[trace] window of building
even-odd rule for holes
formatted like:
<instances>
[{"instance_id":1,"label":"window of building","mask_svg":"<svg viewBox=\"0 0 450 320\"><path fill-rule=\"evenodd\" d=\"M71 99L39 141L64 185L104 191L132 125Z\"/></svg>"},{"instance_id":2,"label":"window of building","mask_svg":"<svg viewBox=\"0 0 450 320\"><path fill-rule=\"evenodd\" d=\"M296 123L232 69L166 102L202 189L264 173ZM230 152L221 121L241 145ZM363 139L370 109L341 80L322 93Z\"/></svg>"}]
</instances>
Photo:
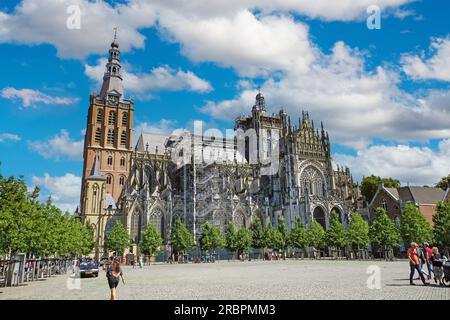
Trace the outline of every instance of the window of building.
<instances>
[{"instance_id":1,"label":"window of building","mask_svg":"<svg viewBox=\"0 0 450 320\"><path fill-rule=\"evenodd\" d=\"M387 211L387 203L385 199L383 199L381 204L383 209L386 211Z\"/></svg>"},{"instance_id":2,"label":"window of building","mask_svg":"<svg viewBox=\"0 0 450 320\"><path fill-rule=\"evenodd\" d=\"M97 123L102 123L103 117L103 109L99 109L97 115Z\"/></svg>"},{"instance_id":3,"label":"window of building","mask_svg":"<svg viewBox=\"0 0 450 320\"><path fill-rule=\"evenodd\" d=\"M108 135L107 140L108 144L114 144L115 140L115 138L114 129L109 129L108 131Z\"/></svg>"},{"instance_id":4,"label":"window of building","mask_svg":"<svg viewBox=\"0 0 450 320\"><path fill-rule=\"evenodd\" d=\"M125 166L125 159L123 156L120 161L120 166L123 167Z\"/></svg>"},{"instance_id":5,"label":"window of building","mask_svg":"<svg viewBox=\"0 0 450 320\"><path fill-rule=\"evenodd\" d=\"M107 164L110 166L112 166L113 163L113 159L110 155L107 160Z\"/></svg>"},{"instance_id":6,"label":"window of building","mask_svg":"<svg viewBox=\"0 0 450 320\"><path fill-rule=\"evenodd\" d=\"M109 119L108 123L111 125L115 125L116 123L116 112L114 111L110 111L109 114Z\"/></svg>"},{"instance_id":7,"label":"window of building","mask_svg":"<svg viewBox=\"0 0 450 320\"><path fill-rule=\"evenodd\" d=\"M125 178L126 177L122 176L119 178L119 182L120 186L123 186L125 183Z\"/></svg>"},{"instance_id":8,"label":"window of building","mask_svg":"<svg viewBox=\"0 0 450 320\"><path fill-rule=\"evenodd\" d=\"M124 114L123 112L122 119L122 125L125 126L127 125L128 121L128 114L126 111Z\"/></svg>"},{"instance_id":9,"label":"window of building","mask_svg":"<svg viewBox=\"0 0 450 320\"><path fill-rule=\"evenodd\" d=\"M123 132L122 130L121 137L121 143L122 145L126 145L127 139L127 135L125 129Z\"/></svg>"},{"instance_id":10,"label":"window of building","mask_svg":"<svg viewBox=\"0 0 450 320\"><path fill-rule=\"evenodd\" d=\"M111 185L112 183L112 176L107 176L106 179L106 184Z\"/></svg>"},{"instance_id":11,"label":"window of building","mask_svg":"<svg viewBox=\"0 0 450 320\"><path fill-rule=\"evenodd\" d=\"M97 128L95 134L95 141L96 143L100 143L101 141L101 129L99 128Z\"/></svg>"}]
</instances>

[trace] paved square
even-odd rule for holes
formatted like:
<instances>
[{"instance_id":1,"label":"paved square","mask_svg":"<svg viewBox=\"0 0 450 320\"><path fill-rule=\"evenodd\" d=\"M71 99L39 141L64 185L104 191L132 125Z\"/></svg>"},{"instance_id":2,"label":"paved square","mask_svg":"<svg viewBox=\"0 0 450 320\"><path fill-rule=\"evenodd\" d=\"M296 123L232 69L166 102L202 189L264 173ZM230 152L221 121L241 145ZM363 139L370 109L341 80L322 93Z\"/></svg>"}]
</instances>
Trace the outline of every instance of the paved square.
<instances>
[{"instance_id":1,"label":"paved square","mask_svg":"<svg viewBox=\"0 0 450 320\"><path fill-rule=\"evenodd\" d=\"M288 261L273 261L231 262L225 261L209 264L158 264L144 267L143 269L124 267L125 285L120 283L118 290L118 299L286 299L421 299L431 299L450 300L450 288L435 287L433 280L431 286L427 287L422 286L419 280L415 280L416 286L409 286L409 266L406 260L393 262L377 261L328 261L290 260ZM0 288L0 299L78 299L101 300L109 299L109 290L105 274L101 272L98 278L81 279L81 290L67 290L68 275L56 276L43 281L33 282L25 286L10 288ZM381 273L381 289L368 289L367 280L370 274L366 273L371 265L378 266Z\"/></svg>"}]
</instances>

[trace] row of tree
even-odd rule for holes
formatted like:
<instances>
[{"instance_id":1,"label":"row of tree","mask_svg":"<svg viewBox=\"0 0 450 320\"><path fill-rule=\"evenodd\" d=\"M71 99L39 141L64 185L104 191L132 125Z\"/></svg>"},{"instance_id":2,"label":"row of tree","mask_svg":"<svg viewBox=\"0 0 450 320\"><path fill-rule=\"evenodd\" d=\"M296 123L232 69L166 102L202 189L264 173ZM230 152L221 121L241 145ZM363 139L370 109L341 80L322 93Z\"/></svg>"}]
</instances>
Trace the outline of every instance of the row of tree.
<instances>
[{"instance_id":1,"label":"row of tree","mask_svg":"<svg viewBox=\"0 0 450 320\"><path fill-rule=\"evenodd\" d=\"M255 218L248 229L244 228L237 229L233 222L229 222L223 235L219 227L213 226L207 222L201 226L202 231L198 244L201 250L208 251L224 248L234 253L241 252L249 252L251 248L258 249L266 248L284 252L289 248L302 249L313 247L320 249L327 247L339 250L345 247L350 247L354 249L367 249L370 243L373 247L383 249L397 247L402 241L406 246L413 241L420 243L427 242L434 243L442 247L450 247L450 204L440 202L437 206L437 211L433 218L434 228L425 219L416 206L406 203L400 225L396 225L383 208L378 208L375 218L370 226L358 213L353 213L348 228L344 227L335 211L331 215L329 227L326 231L317 221L313 220L309 228L305 227L300 219L297 219L291 231L289 232L283 217L279 217L277 229L270 224L265 228L260 219ZM181 221L177 220L173 227L170 240L173 250L177 252L184 252L195 246L193 235ZM150 225L143 235L139 250L145 254L154 254L161 248L163 241L160 235L154 226ZM121 225L124 242L124 247L129 244L129 237Z\"/></svg>"},{"instance_id":2,"label":"row of tree","mask_svg":"<svg viewBox=\"0 0 450 320\"><path fill-rule=\"evenodd\" d=\"M6 178L0 175L0 256L7 256L12 257L19 252L26 252L31 257L59 257L80 256L89 254L94 247L93 230L88 226L82 225L80 221L67 213L63 214L61 210L52 204L51 197L45 204L38 201L40 191L37 187L29 193L24 178L15 179L14 177Z\"/></svg>"}]
</instances>

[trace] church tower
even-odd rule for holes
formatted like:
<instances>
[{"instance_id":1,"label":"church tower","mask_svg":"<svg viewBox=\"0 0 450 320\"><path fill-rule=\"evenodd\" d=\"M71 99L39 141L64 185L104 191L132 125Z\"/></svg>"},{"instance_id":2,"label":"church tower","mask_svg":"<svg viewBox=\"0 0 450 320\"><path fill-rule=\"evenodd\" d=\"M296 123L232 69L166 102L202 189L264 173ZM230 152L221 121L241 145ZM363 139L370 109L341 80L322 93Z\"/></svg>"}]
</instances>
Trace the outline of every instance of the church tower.
<instances>
[{"instance_id":1,"label":"church tower","mask_svg":"<svg viewBox=\"0 0 450 320\"><path fill-rule=\"evenodd\" d=\"M125 99L123 88L119 45L116 35L109 51L109 57L103 79L103 83L100 94L91 94L87 120L84 148L84 160L81 197L81 206L86 201L87 181L91 175L91 170L94 166L94 162L98 159L98 167L99 175L105 179L105 190L117 203L130 171L133 140L133 126L134 104L133 99Z\"/></svg>"}]
</instances>

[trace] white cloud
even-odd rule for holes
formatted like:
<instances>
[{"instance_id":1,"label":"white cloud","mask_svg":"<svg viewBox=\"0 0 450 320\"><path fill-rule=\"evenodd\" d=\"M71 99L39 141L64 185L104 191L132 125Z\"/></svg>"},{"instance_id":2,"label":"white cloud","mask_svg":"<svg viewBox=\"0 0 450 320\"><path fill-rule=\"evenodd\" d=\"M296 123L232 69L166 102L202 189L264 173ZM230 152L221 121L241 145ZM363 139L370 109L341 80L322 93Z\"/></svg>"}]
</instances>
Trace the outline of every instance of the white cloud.
<instances>
[{"instance_id":1,"label":"white cloud","mask_svg":"<svg viewBox=\"0 0 450 320\"><path fill-rule=\"evenodd\" d=\"M68 210L69 212L73 213L78 205L79 205L81 185L81 177L68 173L62 176L52 176L47 173L45 173L43 177L33 176L32 179L34 185L38 185L42 188L46 189L42 194L42 199L50 195L55 205L64 211Z\"/></svg>"},{"instance_id":2,"label":"white cloud","mask_svg":"<svg viewBox=\"0 0 450 320\"><path fill-rule=\"evenodd\" d=\"M82 58L92 53L103 53L112 39L114 27L118 27L120 31L121 46L125 52L133 48L143 48L145 38L137 29L153 26L154 20L154 11L151 6L143 2L133 1L129 4L119 4L113 7L104 1L70 0L23 0L14 10L11 14L1 13L0 18L0 42L9 42L32 45L50 43L58 49L58 56L66 58ZM67 21L71 15L66 12L70 5L78 5L81 11L81 29L67 29Z\"/></svg>"},{"instance_id":3,"label":"white cloud","mask_svg":"<svg viewBox=\"0 0 450 320\"><path fill-rule=\"evenodd\" d=\"M74 103L79 100L77 98L57 97L53 97L43 93L37 90L29 89L16 89L11 87L7 87L1 90L1 97L11 100L22 100L22 107L26 108L31 106L35 106L40 103L48 105L66 105Z\"/></svg>"},{"instance_id":4,"label":"white cloud","mask_svg":"<svg viewBox=\"0 0 450 320\"><path fill-rule=\"evenodd\" d=\"M364 19L367 15L366 10L368 6L373 4L373 0L345 1L313 0L222 0L218 1L194 0L190 1L176 0L131 0L125 3L111 5L104 1L70 0L22 0L11 13L0 11L0 43L39 44L52 44L57 48L58 56L65 58L83 58L93 53L102 54L111 40L113 27L118 27L121 47L125 52L134 48L141 49L145 47L145 36L141 33L142 29L153 27L158 23L158 27L166 29L182 41L198 37L199 32L203 33L203 39L209 38L209 33L221 39L214 41L220 43L223 38L239 30L242 34L237 34L239 39L230 38L232 47L240 43L240 39L246 38L250 41L241 52L244 57L255 53L255 44L269 50L269 54L275 50L283 40L278 41L277 37L288 39L292 37L285 31L297 31L287 23L286 19L277 17L276 13L287 14L292 13L318 19L348 21ZM78 5L81 11L81 29L67 29L67 21L70 16L66 11L72 5ZM383 10L393 10L414 0L378 0L376 4ZM203 48L195 49L195 45L184 41L183 45L195 56L199 58L206 53L201 50L210 48L205 43L201 44ZM270 42L257 43L257 37L266 38L273 31L266 29L269 24L281 32ZM248 13L256 10L261 12L267 17L257 21ZM262 63L266 60L264 49L260 51ZM253 39L245 30L256 32ZM220 29L227 31L224 27L229 27L231 32L220 33ZM201 28L215 26L212 30ZM281 48L287 48L288 43L284 43ZM239 26L249 28L238 30ZM295 49L296 42L290 48ZM290 55L284 60L294 57Z\"/></svg>"},{"instance_id":5,"label":"white cloud","mask_svg":"<svg viewBox=\"0 0 450 320\"><path fill-rule=\"evenodd\" d=\"M173 41L182 43L182 52L191 59L195 61L211 61L227 67L231 65L239 74L253 76L281 70L294 69L305 73L314 59L314 49L311 45L308 38L308 28L306 24L294 21L292 17L280 15L265 15L258 17L248 10L243 9L230 16L222 16L194 19L181 11L173 12L166 11L160 17L161 29L168 33Z\"/></svg>"},{"instance_id":6,"label":"white cloud","mask_svg":"<svg viewBox=\"0 0 450 320\"><path fill-rule=\"evenodd\" d=\"M155 123L151 122L138 122L135 131L138 136L143 132L145 133L168 134L170 134L176 129L177 121L172 119L164 119L164 118Z\"/></svg>"},{"instance_id":7,"label":"white cloud","mask_svg":"<svg viewBox=\"0 0 450 320\"><path fill-rule=\"evenodd\" d=\"M28 144L31 149L37 152L42 156L47 159L52 159L59 160L62 158L68 158L72 160L82 160L84 140L72 140L66 130L62 129L58 135L56 135L47 141L29 141Z\"/></svg>"},{"instance_id":8,"label":"white cloud","mask_svg":"<svg viewBox=\"0 0 450 320\"><path fill-rule=\"evenodd\" d=\"M402 59L403 69L406 74L413 79L420 80L435 79L437 80L450 81L450 35L445 38L433 38L430 45L428 57L423 53L421 56L410 54L403 55Z\"/></svg>"},{"instance_id":9,"label":"white cloud","mask_svg":"<svg viewBox=\"0 0 450 320\"><path fill-rule=\"evenodd\" d=\"M350 167L354 176L359 180L364 176L373 174L385 177L391 177L399 179L403 184L410 183L413 185L428 185L432 186L440 180L444 176L449 175L450 161L450 138L440 141L438 150L434 151L428 147L420 147L401 144L395 145L377 145L371 146L364 150L358 152L356 156L341 154L336 154L334 157L337 162L343 165Z\"/></svg>"},{"instance_id":10,"label":"white cloud","mask_svg":"<svg viewBox=\"0 0 450 320\"><path fill-rule=\"evenodd\" d=\"M207 81L200 78L190 71L174 70L167 66L161 66L153 69L148 73L132 73L133 66L128 65L123 72L123 84L125 89L137 94L143 95L147 95L152 92L157 91L173 91L186 90L198 92L208 92L212 90L211 84ZM95 81L99 84L103 81L103 77L105 70L107 59L99 59L97 65L93 66L86 64L85 67L85 73L90 79Z\"/></svg>"},{"instance_id":11,"label":"white cloud","mask_svg":"<svg viewBox=\"0 0 450 320\"><path fill-rule=\"evenodd\" d=\"M4 134L0 134L0 142L5 142L9 140L10 141L14 141L16 142L21 140L21 139L18 135L9 133L2 133Z\"/></svg>"},{"instance_id":12,"label":"white cloud","mask_svg":"<svg viewBox=\"0 0 450 320\"><path fill-rule=\"evenodd\" d=\"M283 107L293 117L299 115L301 109L309 110L314 119L324 121L333 143L337 142L358 149L364 149L376 137L391 140L409 141L447 138L450 137L450 103L450 93L442 91L431 91L418 98L398 88L399 74L387 67L379 66L372 71L366 71L363 53L348 47L342 42L337 42L329 56L319 52L316 61L307 73L299 73L294 70L286 72L284 76L278 78L270 78L262 85L261 90L266 98L268 113L277 112ZM244 88L235 98L218 102L210 101L199 110L221 120L233 120L238 115L249 114L257 92L256 88ZM291 123L297 124L295 117Z\"/></svg>"}]
</instances>

